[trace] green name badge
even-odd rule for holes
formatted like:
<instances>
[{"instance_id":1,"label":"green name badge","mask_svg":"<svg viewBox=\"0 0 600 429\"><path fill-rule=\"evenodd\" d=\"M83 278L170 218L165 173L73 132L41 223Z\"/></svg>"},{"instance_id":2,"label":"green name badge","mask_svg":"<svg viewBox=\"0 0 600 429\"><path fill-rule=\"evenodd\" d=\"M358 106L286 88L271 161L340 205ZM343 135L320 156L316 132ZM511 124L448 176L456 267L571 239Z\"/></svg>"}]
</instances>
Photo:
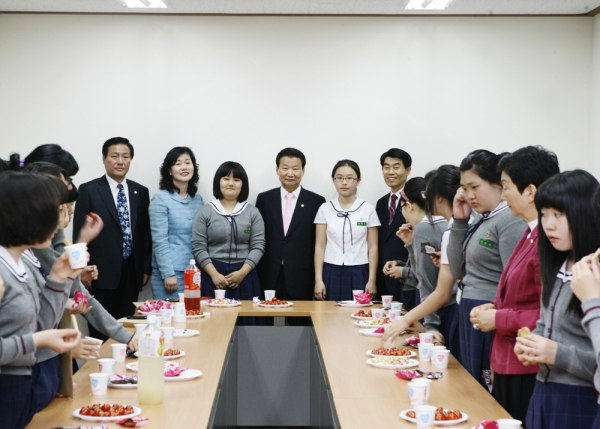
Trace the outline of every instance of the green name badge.
<instances>
[{"instance_id":1,"label":"green name badge","mask_svg":"<svg viewBox=\"0 0 600 429\"><path fill-rule=\"evenodd\" d=\"M357 226L367 226L367 222L357 222Z\"/></svg>"},{"instance_id":2,"label":"green name badge","mask_svg":"<svg viewBox=\"0 0 600 429\"><path fill-rule=\"evenodd\" d=\"M479 244L485 247L492 249L494 248L494 242L487 240L486 240L482 238L482 239L479 240Z\"/></svg>"},{"instance_id":3,"label":"green name badge","mask_svg":"<svg viewBox=\"0 0 600 429\"><path fill-rule=\"evenodd\" d=\"M251 229L247 228L249 229L245 229L244 232L245 234L249 234L251 233Z\"/></svg>"}]
</instances>

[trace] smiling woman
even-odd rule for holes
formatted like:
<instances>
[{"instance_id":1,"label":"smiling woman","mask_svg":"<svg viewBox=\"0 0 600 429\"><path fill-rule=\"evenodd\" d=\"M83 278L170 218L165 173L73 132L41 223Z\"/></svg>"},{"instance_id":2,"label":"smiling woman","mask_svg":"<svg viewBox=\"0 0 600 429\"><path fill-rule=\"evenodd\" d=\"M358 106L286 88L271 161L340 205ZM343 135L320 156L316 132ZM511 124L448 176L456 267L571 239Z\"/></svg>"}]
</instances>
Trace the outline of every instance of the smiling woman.
<instances>
[{"instance_id":1,"label":"smiling woman","mask_svg":"<svg viewBox=\"0 0 600 429\"><path fill-rule=\"evenodd\" d=\"M175 147L168 152L160 169L161 176L159 186L161 190L154 195L149 206L149 212L152 236L153 252L151 281L154 299L177 298L177 293L183 292L183 275L184 271L193 257L190 239L193 221L198 211L204 204L202 197L197 192L199 177L198 168L193 151L187 147Z\"/></svg>"}]
</instances>

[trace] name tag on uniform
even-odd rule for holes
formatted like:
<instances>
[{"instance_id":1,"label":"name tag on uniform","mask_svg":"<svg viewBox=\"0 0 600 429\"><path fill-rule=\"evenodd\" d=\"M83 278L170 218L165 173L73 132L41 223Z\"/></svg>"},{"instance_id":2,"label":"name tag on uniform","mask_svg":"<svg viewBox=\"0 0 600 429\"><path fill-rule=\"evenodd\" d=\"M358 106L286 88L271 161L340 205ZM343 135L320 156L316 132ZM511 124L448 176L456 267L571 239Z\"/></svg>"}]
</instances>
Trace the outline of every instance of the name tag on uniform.
<instances>
[{"instance_id":1,"label":"name tag on uniform","mask_svg":"<svg viewBox=\"0 0 600 429\"><path fill-rule=\"evenodd\" d=\"M249 234L251 233L251 229L249 228L245 229L244 232L245 234Z\"/></svg>"},{"instance_id":2,"label":"name tag on uniform","mask_svg":"<svg viewBox=\"0 0 600 429\"><path fill-rule=\"evenodd\" d=\"M357 222L357 226L367 226L367 222L359 222L361 221Z\"/></svg>"},{"instance_id":3,"label":"name tag on uniform","mask_svg":"<svg viewBox=\"0 0 600 429\"><path fill-rule=\"evenodd\" d=\"M488 248L493 249L495 244L494 243L494 242L481 238L479 241L479 244L483 246Z\"/></svg>"}]
</instances>

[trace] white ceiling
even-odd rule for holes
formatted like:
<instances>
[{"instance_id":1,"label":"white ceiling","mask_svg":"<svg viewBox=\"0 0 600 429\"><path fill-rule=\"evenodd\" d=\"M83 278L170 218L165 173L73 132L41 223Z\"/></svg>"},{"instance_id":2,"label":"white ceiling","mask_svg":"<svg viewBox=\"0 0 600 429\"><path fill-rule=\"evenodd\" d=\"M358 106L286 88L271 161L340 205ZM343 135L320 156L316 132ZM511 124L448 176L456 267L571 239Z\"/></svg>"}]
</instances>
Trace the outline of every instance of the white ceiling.
<instances>
[{"instance_id":1,"label":"white ceiling","mask_svg":"<svg viewBox=\"0 0 600 429\"><path fill-rule=\"evenodd\" d=\"M0 0L0 12L65 13L109 13L132 14L148 13L169 14L214 14L319 15L531 15L585 15L600 8L600 0L453 0L446 10L405 10L406 5L411 1L426 7L432 0L163 0L169 7L165 9L130 9L124 6L122 0Z\"/></svg>"}]
</instances>

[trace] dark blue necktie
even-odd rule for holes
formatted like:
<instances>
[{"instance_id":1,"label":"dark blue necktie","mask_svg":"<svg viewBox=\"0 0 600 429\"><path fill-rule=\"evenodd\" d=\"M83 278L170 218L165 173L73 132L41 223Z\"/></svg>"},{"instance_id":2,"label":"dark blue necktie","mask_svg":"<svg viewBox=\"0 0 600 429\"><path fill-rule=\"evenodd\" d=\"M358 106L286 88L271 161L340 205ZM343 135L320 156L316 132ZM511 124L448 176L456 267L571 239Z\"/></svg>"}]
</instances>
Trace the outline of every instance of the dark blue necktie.
<instances>
[{"instance_id":1,"label":"dark blue necktie","mask_svg":"<svg viewBox=\"0 0 600 429\"><path fill-rule=\"evenodd\" d=\"M118 214L123 236L123 259L127 259L131 255L132 251L132 239L130 217L128 209L127 202L123 189L123 185L118 183L117 210Z\"/></svg>"}]
</instances>

